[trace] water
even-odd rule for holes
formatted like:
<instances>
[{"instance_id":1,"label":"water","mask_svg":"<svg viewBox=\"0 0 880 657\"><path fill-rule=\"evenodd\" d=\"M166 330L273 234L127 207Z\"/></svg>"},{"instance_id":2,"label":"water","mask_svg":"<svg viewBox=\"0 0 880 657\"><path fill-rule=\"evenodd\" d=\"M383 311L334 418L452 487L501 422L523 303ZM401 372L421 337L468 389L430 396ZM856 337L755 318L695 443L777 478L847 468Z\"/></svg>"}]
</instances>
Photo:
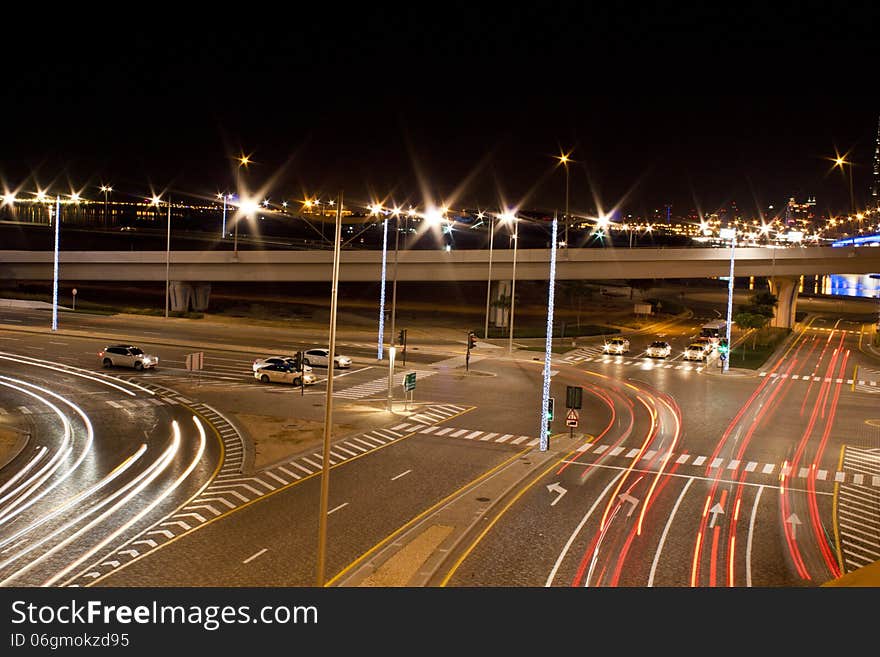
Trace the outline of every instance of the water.
<instances>
[{"instance_id":1,"label":"water","mask_svg":"<svg viewBox=\"0 0 880 657\"><path fill-rule=\"evenodd\" d=\"M845 296L873 298L880 298L880 274L846 275L833 274L822 277L822 293ZM809 286L810 280L804 282L805 286Z\"/></svg>"}]
</instances>

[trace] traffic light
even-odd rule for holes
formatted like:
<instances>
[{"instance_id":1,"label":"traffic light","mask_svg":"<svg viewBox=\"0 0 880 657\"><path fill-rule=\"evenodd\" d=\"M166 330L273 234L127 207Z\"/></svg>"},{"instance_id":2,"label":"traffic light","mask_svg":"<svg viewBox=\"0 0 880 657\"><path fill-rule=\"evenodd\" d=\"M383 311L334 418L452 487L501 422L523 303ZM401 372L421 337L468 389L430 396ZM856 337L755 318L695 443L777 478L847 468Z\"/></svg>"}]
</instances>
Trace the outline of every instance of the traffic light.
<instances>
[{"instance_id":1,"label":"traffic light","mask_svg":"<svg viewBox=\"0 0 880 657\"><path fill-rule=\"evenodd\" d=\"M469 332L468 337L468 347L469 351L471 349L476 348L476 336L474 332Z\"/></svg>"},{"instance_id":2,"label":"traffic light","mask_svg":"<svg viewBox=\"0 0 880 657\"><path fill-rule=\"evenodd\" d=\"M301 351L296 351L293 357L293 361L294 370L298 371L302 370L303 352Z\"/></svg>"},{"instance_id":3,"label":"traffic light","mask_svg":"<svg viewBox=\"0 0 880 657\"><path fill-rule=\"evenodd\" d=\"M397 342L402 345L405 344L406 340L406 329L401 329L398 334L398 337Z\"/></svg>"},{"instance_id":4,"label":"traffic light","mask_svg":"<svg viewBox=\"0 0 880 657\"><path fill-rule=\"evenodd\" d=\"M725 357L729 351L729 345L727 339L722 338L719 342L718 351L721 357Z\"/></svg>"},{"instance_id":5,"label":"traffic light","mask_svg":"<svg viewBox=\"0 0 880 657\"><path fill-rule=\"evenodd\" d=\"M547 415L547 419L548 423L553 421L554 413L554 404L555 400L554 397L549 397L548 400Z\"/></svg>"}]
</instances>

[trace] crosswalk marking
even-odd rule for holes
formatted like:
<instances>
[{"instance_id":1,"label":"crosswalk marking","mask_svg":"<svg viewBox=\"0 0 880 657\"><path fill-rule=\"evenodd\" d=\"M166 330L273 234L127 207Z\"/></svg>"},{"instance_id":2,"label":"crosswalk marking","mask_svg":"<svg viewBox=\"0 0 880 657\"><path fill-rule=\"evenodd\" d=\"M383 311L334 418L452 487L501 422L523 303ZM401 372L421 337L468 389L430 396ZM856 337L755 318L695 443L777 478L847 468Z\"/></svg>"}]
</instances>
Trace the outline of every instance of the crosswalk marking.
<instances>
[{"instance_id":1,"label":"crosswalk marking","mask_svg":"<svg viewBox=\"0 0 880 657\"><path fill-rule=\"evenodd\" d=\"M695 466L699 466L703 464L707 459L705 456L699 456L693 461L693 465Z\"/></svg>"},{"instance_id":2,"label":"crosswalk marking","mask_svg":"<svg viewBox=\"0 0 880 657\"><path fill-rule=\"evenodd\" d=\"M756 468L758 464L756 463L758 462L750 461L746 466L745 470L748 472L753 472Z\"/></svg>"},{"instance_id":3,"label":"crosswalk marking","mask_svg":"<svg viewBox=\"0 0 880 657\"><path fill-rule=\"evenodd\" d=\"M420 433L430 434L436 431L441 427L437 426L429 426L419 431L421 432Z\"/></svg>"},{"instance_id":4,"label":"crosswalk marking","mask_svg":"<svg viewBox=\"0 0 880 657\"><path fill-rule=\"evenodd\" d=\"M682 454L677 458L675 462L678 464L683 464L687 462L690 457L690 455L686 454Z\"/></svg>"},{"instance_id":5,"label":"crosswalk marking","mask_svg":"<svg viewBox=\"0 0 880 657\"><path fill-rule=\"evenodd\" d=\"M510 441L512 445L513 444L518 445L523 442L523 441L528 439L528 436L519 436L519 437Z\"/></svg>"},{"instance_id":6,"label":"crosswalk marking","mask_svg":"<svg viewBox=\"0 0 880 657\"><path fill-rule=\"evenodd\" d=\"M447 427L437 431L435 435L441 436L453 431L453 427Z\"/></svg>"},{"instance_id":7,"label":"crosswalk marking","mask_svg":"<svg viewBox=\"0 0 880 657\"><path fill-rule=\"evenodd\" d=\"M487 433L487 434L479 439L482 441L486 441L491 440L495 437L498 436L498 433Z\"/></svg>"}]
</instances>

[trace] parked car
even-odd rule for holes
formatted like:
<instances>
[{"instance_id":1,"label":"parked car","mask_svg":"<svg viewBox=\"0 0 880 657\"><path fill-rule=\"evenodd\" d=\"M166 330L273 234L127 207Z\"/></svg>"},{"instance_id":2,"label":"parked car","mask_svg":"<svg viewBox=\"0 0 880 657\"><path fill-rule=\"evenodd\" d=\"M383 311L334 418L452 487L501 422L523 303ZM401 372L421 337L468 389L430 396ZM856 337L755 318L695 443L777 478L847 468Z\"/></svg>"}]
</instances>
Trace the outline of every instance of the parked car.
<instances>
[{"instance_id":1,"label":"parked car","mask_svg":"<svg viewBox=\"0 0 880 657\"><path fill-rule=\"evenodd\" d=\"M667 341L657 341L650 343L646 350L645 355L648 357L665 358L669 356L671 352L671 346Z\"/></svg>"},{"instance_id":2,"label":"parked car","mask_svg":"<svg viewBox=\"0 0 880 657\"><path fill-rule=\"evenodd\" d=\"M629 340L624 338L613 338L604 343L603 352L611 354L621 354L629 352L630 348Z\"/></svg>"},{"instance_id":3,"label":"parked car","mask_svg":"<svg viewBox=\"0 0 880 657\"><path fill-rule=\"evenodd\" d=\"M252 368L254 372L258 371L260 369L270 365L290 366L296 369L296 359L292 356L267 356L269 357L259 358L253 361ZM307 371L311 371L311 368L307 363L304 368Z\"/></svg>"},{"instance_id":4,"label":"parked car","mask_svg":"<svg viewBox=\"0 0 880 657\"><path fill-rule=\"evenodd\" d=\"M698 342L695 342L688 345L685 350L683 358L690 361L694 360L701 361L706 358L707 353L703 344Z\"/></svg>"},{"instance_id":5,"label":"parked car","mask_svg":"<svg viewBox=\"0 0 880 657\"><path fill-rule=\"evenodd\" d=\"M305 365L328 367L329 361L329 349L319 348L314 348L304 352ZM351 368L352 360L349 356L336 354L334 357L334 367L341 369Z\"/></svg>"},{"instance_id":6,"label":"parked car","mask_svg":"<svg viewBox=\"0 0 880 657\"><path fill-rule=\"evenodd\" d=\"M127 367L139 370L156 368L158 366L159 358L158 356L147 354L138 347L131 345L109 345L97 354L103 367L107 368L112 367Z\"/></svg>"},{"instance_id":7,"label":"parked car","mask_svg":"<svg viewBox=\"0 0 880 657\"><path fill-rule=\"evenodd\" d=\"M317 377L312 373L310 369L304 372L296 369L290 365L269 364L254 371L254 377L263 383L284 383L291 384L295 386L308 385L314 385L317 381Z\"/></svg>"}]
</instances>

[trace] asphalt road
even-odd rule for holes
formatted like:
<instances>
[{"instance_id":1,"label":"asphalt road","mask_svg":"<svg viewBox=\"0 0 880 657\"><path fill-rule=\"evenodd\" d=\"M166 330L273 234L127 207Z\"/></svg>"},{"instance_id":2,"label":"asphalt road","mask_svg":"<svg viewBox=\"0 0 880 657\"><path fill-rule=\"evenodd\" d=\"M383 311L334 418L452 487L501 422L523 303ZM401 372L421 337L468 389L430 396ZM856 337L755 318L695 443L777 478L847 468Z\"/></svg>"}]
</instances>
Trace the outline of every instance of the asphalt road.
<instances>
[{"instance_id":1,"label":"asphalt road","mask_svg":"<svg viewBox=\"0 0 880 657\"><path fill-rule=\"evenodd\" d=\"M518 501L494 521L491 531L468 544L464 561L437 576L435 583L462 586L814 586L879 559L880 429L876 420L876 389L851 375L858 365L863 373L876 371L877 363L860 352L861 322L820 318L810 323L762 376L734 377L607 363L584 365L585 391L602 398L602 418L608 423L584 451L560 455L562 460L521 489Z\"/></svg>"},{"instance_id":2,"label":"asphalt road","mask_svg":"<svg viewBox=\"0 0 880 657\"><path fill-rule=\"evenodd\" d=\"M631 353L613 357L601 353L601 336L552 361L552 394L558 401L550 461L492 499L475 497L473 482L508 471L534 450L540 422L541 352L520 352L508 359L503 348L482 345L466 367L461 347L453 341L429 343L408 368L418 372L417 405L405 410L398 395L393 414L386 409L387 365L376 362L372 346L356 330L345 351L354 357L354 366L334 380L335 410L364 433L333 437L326 577L341 573L392 538L409 561L396 585L412 577L431 550L449 552L431 576L431 583L456 586L813 586L875 558L880 528L876 508L879 417L872 424L880 366L863 350L862 318L817 318L762 372L721 374L709 363L683 363L678 354L697 333L700 319L658 327L657 331L630 335ZM92 552L82 533L28 570L8 572L31 584L30 573L59 573L81 585L310 585L314 578L320 458L313 447L255 473L246 466L246 446L230 448L231 429L222 428L206 441L208 453L184 484L138 517L169 486L154 486L102 528L110 540ZM184 391L182 401L141 411L104 403L94 425L103 439L91 457L103 466L80 484L83 491L127 457L128 438L148 424L156 435L147 450L168 449L168 419L190 422L193 407L218 408L224 417L282 407L287 414L322 418L325 381L304 391L261 384L252 377L251 361L287 341L312 346L311 335L240 325L223 326L164 319L66 317L64 335L45 331L46 311L3 312L12 329L0 331L0 350L82 368L101 380L109 373L153 391ZM474 505L475 530L457 542L439 520L409 545L393 537L417 519L429 519L451 498ZM131 339L161 356L156 372L103 372L94 354L107 343ZM584 404L576 434L565 436L565 385L584 386ZM45 386L94 399L97 392L56 372ZM643 357L644 346L658 336L673 343L673 356L662 361ZM183 366L186 353L203 349L207 365L199 382ZM123 558L118 555L151 530L166 533ZM1 374L39 382L33 365L18 373L5 360ZM0 397L1 406L17 409L21 393L7 389ZM205 490L200 486L216 469L222 440L227 462ZM188 431L184 453L192 456L197 432ZM168 465L168 473L182 473L187 457ZM34 519L52 513L34 505ZM39 435L59 433L57 421ZM106 527L125 527L117 536Z\"/></svg>"}]
</instances>

